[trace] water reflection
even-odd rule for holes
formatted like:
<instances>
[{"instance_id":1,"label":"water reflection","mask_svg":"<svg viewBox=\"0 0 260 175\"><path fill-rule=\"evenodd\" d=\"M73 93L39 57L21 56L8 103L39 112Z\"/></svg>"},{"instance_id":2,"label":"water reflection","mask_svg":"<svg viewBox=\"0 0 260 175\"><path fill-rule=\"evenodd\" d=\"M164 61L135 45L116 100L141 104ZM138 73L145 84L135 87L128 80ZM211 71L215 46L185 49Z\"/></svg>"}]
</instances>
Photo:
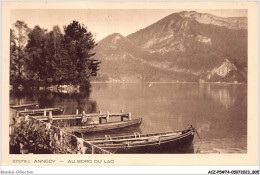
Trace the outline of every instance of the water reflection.
<instances>
[{"instance_id":1,"label":"water reflection","mask_svg":"<svg viewBox=\"0 0 260 175\"><path fill-rule=\"evenodd\" d=\"M93 85L93 91L89 97L97 100L98 108L110 111L115 111L121 109L132 112L133 117L143 117L143 122L141 126L142 133L163 132L177 130L187 128L189 124L193 124L198 130L203 140L200 150L217 153L216 149L222 153L226 152L230 153L234 152L245 153L247 149L247 90L246 85L216 84L157 84L155 83L150 86L147 82L142 84L111 84L103 88L95 89L95 85ZM200 141L196 138L194 143L195 147L199 147ZM226 151L221 147L227 147ZM219 141L210 140L213 138ZM211 144L207 144L208 140Z\"/></svg>"},{"instance_id":2,"label":"water reflection","mask_svg":"<svg viewBox=\"0 0 260 175\"><path fill-rule=\"evenodd\" d=\"M88 92L76 92L66 93L44 90L40 90L38 91L10 91L10 104L18 104L35 103L39 103L39 108L59 107L63 107L64 109L64 114L74 114L76 111L77 108L81 114L83 110L84 111L88 113L92 113L96 112L96 107L97 105L95 100L90 100L89 98L90 94L89 90Z\"/></svg>"}]
</instances>

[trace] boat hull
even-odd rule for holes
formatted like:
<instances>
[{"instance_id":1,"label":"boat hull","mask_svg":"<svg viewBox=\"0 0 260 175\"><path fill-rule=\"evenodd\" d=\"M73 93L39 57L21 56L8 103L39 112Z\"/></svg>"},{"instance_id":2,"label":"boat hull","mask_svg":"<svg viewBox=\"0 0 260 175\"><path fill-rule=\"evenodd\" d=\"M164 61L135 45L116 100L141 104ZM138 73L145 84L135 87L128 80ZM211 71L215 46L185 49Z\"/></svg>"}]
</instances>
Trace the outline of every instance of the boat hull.
<instances>
[{"instance_id":1,"label":"boat hull","mask_svg":"<svg viewBox=\"0 0 260 175\"><path fill-rule=\"evenodd\" d=\"M190 136L186 137L183 139L175 141L173 141L165 143L149 145L143 146L131 147L115 149L106 149L114 153L119 154L131 154L135 153L140 154L163 154L176 153L180 153L184 154L185 153L194 153L193 145L192 144L194 137L194 135L188 135Z\"/></svg>"},{"instance_id":2,"label":"boat hull","mask_svg":"<svg viewBox=\"0 0 260 175\"><path fill-rule=\"evenodd\" d=\"M38 109L39 108L39 104L37 103L32 103L34 104L29 104L15 105L11 105L10 108L13 109L20 111L22 110L29 109Z\"/></svg>"},{"instance_id":3,"label":"boat hull","mask_svg":"<svg viewBox=\"0 0 260 175\"><path fill-rule=\"evenodd\" d=\"M140 117L139 119L129 120L117 122L113 122L98 124L92 124L85 126L77 127L79 126L74 127L70 127L70 130L75 131L73 132L88 133L102 132L110 130L122 129L127 127L131 127L138 126L141 124L142 120Z\"/></svg>"},{"instance_id":4,"label":"boat hull","mask_svg":"<svg viewBox=\"0 0 260 175\"><path fill-rule=\"evenodd\" d=\"M119 137L110 138L102 140L100 139L96 139L90 142L96 145L113 153L120 154L131 154L136 153L143 154L150 153L148 154L167 153L192 153L194 152L192 143L194 139L195 128L191 128L186 130L173 133L175 132L156 134L142 135L138 136L138 135L133 136Z\"/></svg>"}]
</instances>

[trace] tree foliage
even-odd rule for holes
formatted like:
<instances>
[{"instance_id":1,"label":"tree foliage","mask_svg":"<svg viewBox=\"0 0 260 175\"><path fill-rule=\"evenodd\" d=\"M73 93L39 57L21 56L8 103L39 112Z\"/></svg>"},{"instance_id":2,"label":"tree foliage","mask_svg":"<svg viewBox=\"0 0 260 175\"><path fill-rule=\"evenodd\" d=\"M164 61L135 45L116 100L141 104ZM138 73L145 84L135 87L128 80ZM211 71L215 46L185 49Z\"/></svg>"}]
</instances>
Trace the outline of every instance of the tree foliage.
<instances>
[{"instance_id":1,"label":"tree foliage","mask_svg":"<svg viewBox=\"0 0 260 175\"><path fill-rule=\"evenodd\" d=\"M67 75L68 79L67 81L69 81L73 84L79 85L83 87L84 87L88 86L89 78L91 75L91 71L88 67L90 66L91 62L90 58L95 54L92 51L93 49L96 45L95 41L91 32L88 32L86 28L78 23L77 21L73 21L71 24L65 27L65 34L64 39L65 43L65 47L68 52L68 60L67 60L70 64L70 68L66 71L70 73Z\"/></svg>"},{"instance_id":2,"label":"tree foliage","mask_svg":"<svg viewBox=\"0 0 260 175\"><path fill-rule=\"evenodd\" d=\"M27 43L27 36L29 32L29 29L27 25L22 21L18 21L14 24L14 28L10 30L10 84L15 86L15 87L22 83L23 75L24 71L24 62L26 55L25 51L25 47Z\"/></svg>"},{"instance_id":3,"label":"tree foliage","mask_svg":"<svg viewBox=\"0 0 260 175\"><path fill-rule=\"evenodd\" d=\"M16 64L17 66L17 46L15 41L16 39L14 32L14 31L12 28L10 31L10 84L13 85L15 81L17 73L17 69L18 71Z\"/></svg>"},{"instance_id":4,"label":"tree foliage","mask_svg":"<svg viewBox=\"0 0 260 175\"><path fill-rule=\"evenodd\" d=\"M64 27L64 34L58 26L54 26L52 30L48 32L47 30L37 26L30 30L24 22L18 21L15 24L15 29L11 29L10 36L10 51L11 55L10 76L11 84L19 84L25 86L29 84L32 86L39 86L60 85L64 84L69 85L79 86L83 88L89 87L89 80L90 76L96 76L99 62L96 60L92 60L91 57L96 54L92 51L96 45L94 37L92 33L88 31L86 27L75 21ZM24 81L18 81L16 77L17 77ZM18 33L16 37L15 30Z\"/></svg>"},{"instance_id":5,"label":"tree foliage","mask_svg":"<svg viewBox=\"0 0 260 175\"><path fill-rule=\"evenodd\" d=\"M26 63L28 71L28 78L33 80L36 81L46 81L49 76L51 75L50 70L49 63L50 61L48 53L49 53L49 49L47 44L47 40L46 31L38 26L35 26L33 30L29 33L28 38L29 38L28 43L26 47L26 50L28 54L28 56L26 60Z\"/></svg>"}]
</instances>

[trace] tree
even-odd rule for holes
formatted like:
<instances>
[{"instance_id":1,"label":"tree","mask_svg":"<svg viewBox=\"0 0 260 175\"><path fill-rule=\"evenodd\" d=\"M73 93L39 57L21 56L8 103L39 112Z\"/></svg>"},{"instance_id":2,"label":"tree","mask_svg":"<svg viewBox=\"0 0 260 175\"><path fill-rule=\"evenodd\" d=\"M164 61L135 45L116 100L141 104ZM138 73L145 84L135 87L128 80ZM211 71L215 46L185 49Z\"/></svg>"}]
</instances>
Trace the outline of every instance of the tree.
<instances>
[{"instance_id":1,"label":"tree","mask_svg":"<svg viewBox=\"0 0 260 175\"><path fill-rule=\"evenodd\" d=\"M54 26L52 31L49 32L45 29L40 28L39 26L35 26L33 30L29 34L29 38L27 46L28 57L27 62L28 70L30 71L29 76L36 84L40 82L41 83L45 83L41 86L46 86L50 85L66 83L65 79L67 75L66 72L67 72L65 68L68 63L66 63L67 57L67 52L64 48L64 37L60 30L59 26Z\"/></svg>"},{"instance_id":2,"label":"tree","mask_svg":"<svg viewBox=\"0 0 260 175\"><path fill-rule=\"evenodd\" d=\"M60 28L58 26L54 26L52 31L50 31L47 35L47 44L49 49L51 60L52 61L50 61L53 74L53 84L65 84L69 83L67 81L66 83L67 75L69 75L68 70L66 65L69 65L68 59L68 55L66 50L64 47L64 36L61 32Z\"/></svg>"},{"instance_id":3,"label":"tree","mask_svg":"<svg viewBox=\"0 0 260 175\"><path fill-rule=\"evenodd\" d=\"M16 22L14 25L14 29L11 29L10 34L10 76L11 84L17 86L22 83L24 68L24 62L26 55L25 51L25 47L27 42L27 36L30 30L27 25L22 21L16 21Z\"/></svg>"},{"instance_id":4,"label":"tree","mask_svg":"<svg viewBox=\"0 0 260 175\"><path fill-rule=\"evenodd\" d=\"M89 87L89 78L94 69L90 69L89 66L90 68L92 62L91 57L95 55L93 51L93 49L96 45L93 35L91 32L87 31L87 28L82 25L78 22L77 21L73 21L73 22L64 28L65 34L64 36L65 48L68 52L68 59L66 60L69 65L69 67L67 67L67 72L69 73L67 76L69 82L74 85L79 85L84 88Z\"/></svg>"},{"instance_id":5,"label":"tree","mask_svg":"<svg viewBox=\"0 0 260 175\"><path fill-rule=\"evenodd\" d=\"M13 85L15 84L15 78L16 80L18 70L16 66L17 64L17 51L16 38L14 32L14 31L12 28L10 31L10 84Z\"/></svg>"},{"instance_id":6,"label":"tree","mask_svg":"<svg viewBox=\"0 0 260 175\"><path fill-rule=\"evenodd\" d=\"M11 41L10 45L11 57L11 69L10 73L11 77L11 82L16 82L15 77L21 77L23 69L26 71L23 77L23 85L38 86L44 86L66 84L70 84L75 86L79 85L84 88L89 86L89 77L97 75L99 61L90 58L96 54L92 51L96 44L94 38L91 32L88 32L84 26L75 21L64 28L66 34L63 34L58 26L54 26L50 32L36 25L32 30L27 30L27 25L20 21L19 21L14 25L17 30L18 36L16 37L14 30L11 30ZM28 35L25 35L26 31Z\"/></svg>"},{"instance_id":7,"label":"tree","mask_svg":"<svg viewBox=\"0 0 260 175\"><path fill-rule=\"evenodd\" d=\"M51 69L50 56L49 49L47 43L47 36L46 34L47 30L45 29L40 28L39 26L35 26L28 36L28 43L26 47L26 50L28 54L26 61L27 68L28 72L27 77L37 83L42 82L48 83L47 82L48 78L53 76Z\"/></svg>"}]
</instances>

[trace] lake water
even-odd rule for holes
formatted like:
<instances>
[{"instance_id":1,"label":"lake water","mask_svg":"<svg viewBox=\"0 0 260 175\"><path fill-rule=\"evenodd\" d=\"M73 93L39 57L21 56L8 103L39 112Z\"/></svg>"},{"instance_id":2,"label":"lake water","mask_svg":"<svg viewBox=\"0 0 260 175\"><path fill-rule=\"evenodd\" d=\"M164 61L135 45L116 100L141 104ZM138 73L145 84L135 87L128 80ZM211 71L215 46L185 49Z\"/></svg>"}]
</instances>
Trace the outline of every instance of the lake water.
<instances>
[{"instance_id":1,"label":"lake water","mask_svg":"<svg viewBox=\"0 0 260 175\"><path fill-rule=\"evenodd\" d=\"M63 107L65 110L65 114L73 114L78 108L80 113L84 110L86 113L101 112L120 112L121 108L125 112L131 112L132 119L142 117L143 121L140 128L130 129L120 133L114 132L108 133L111 135L123 135L128 133L139 132L144 134L148 133L165 132L186 129L192 124L197 130L202 140L202 144L196 135L195 137L192 152L197 153L247 153L247 86L242 84L214 84L182 83L111 83L97 83L92 84L91 93L60 93L44 91L34 92L21 92L11 93L10 98L10 104L18 104L34 102L38 102L41 108L46 107ZM94 137L90 136L85 135L85 137Z\"/></svg>"}]
</instances>

